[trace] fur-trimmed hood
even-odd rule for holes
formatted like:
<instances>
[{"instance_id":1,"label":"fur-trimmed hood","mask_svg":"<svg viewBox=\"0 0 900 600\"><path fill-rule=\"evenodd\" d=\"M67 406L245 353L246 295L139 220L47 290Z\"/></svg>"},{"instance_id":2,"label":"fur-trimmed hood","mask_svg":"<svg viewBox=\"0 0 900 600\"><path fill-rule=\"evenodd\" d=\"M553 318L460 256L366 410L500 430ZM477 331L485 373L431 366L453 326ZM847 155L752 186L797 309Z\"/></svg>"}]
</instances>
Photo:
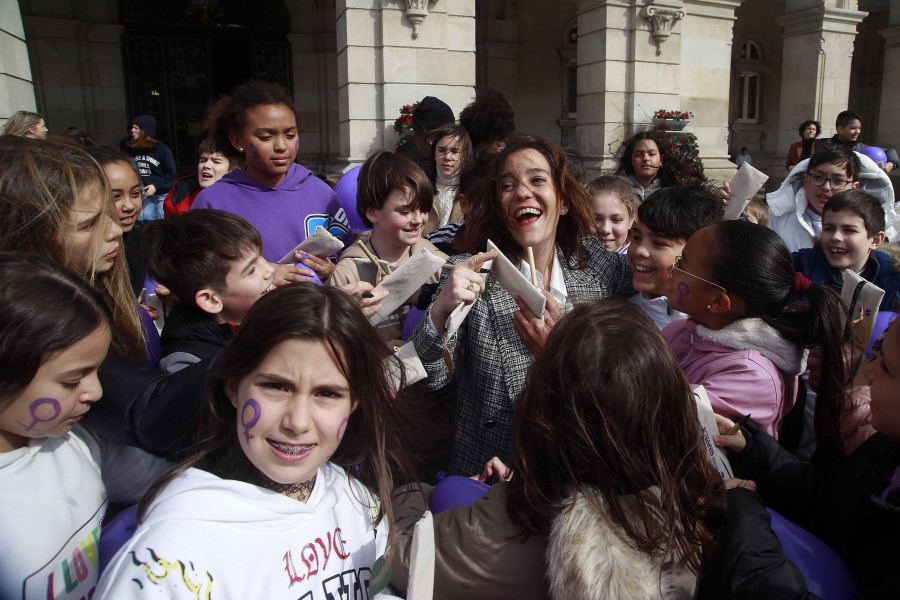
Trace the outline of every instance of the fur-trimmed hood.
<instances>
[{"instance_id":1,"label":"fur-trimmed hood","mask_svg":"<svg viewBox=\"0 0 900 600\"><path fill-rule=\"evenodd\" d=\"M800 222L810 235L814 235L813 231L801 217L809 205L803 186L802 174L807 172L809 158L797 163L777 191L767 194L766 201L773 217L777 217L792 213L796 214ZM897 232L894 225L900 218L894 208L895 194L890 178L875 162L863 154L855 153L860 160L861 168L859 176L860 188L876 196L880 201L885 213L886 232L890 241L897 241Z\"/></svg>"},{"instance_id":2,"label":"fur-trimmed hood","mask_svg":"<svg viewBox=\"0 0 900 600\"><path fill-rule=\"evenodd\" d=\"M736 321L718 330L712 330L698 324L696 328L696 333L700 338L722 347L729 349L757 351L770 360L785 374L797 376L805 370L808 351L799 349L795 344L783 338L779 332L759 318L745 318Z\"/></svg>"},{"instance_id":3,"label":"fur-trimmed hood","mask_svg":"<svg viewBox=\"0 0 900 600\"><path fill-rule=\"evenodd\" d=\"M607 520L602 496L595 488L587 487L585 491L593 497L578 493L572 510L565 510L554 520L548 539L546 558L551 597L556 600L629 599L644 599L657 598L669 600L693 597L696 579L686 568L676 569L677 558L674 554L649 555L630 546L616 532L617 527ZM651 488L638 494L621 498L627 511L636 515L639 500L653 507L658 507L658 489ZM571 502L571 495L565 502Z\"/></svg>"}]
</instances>

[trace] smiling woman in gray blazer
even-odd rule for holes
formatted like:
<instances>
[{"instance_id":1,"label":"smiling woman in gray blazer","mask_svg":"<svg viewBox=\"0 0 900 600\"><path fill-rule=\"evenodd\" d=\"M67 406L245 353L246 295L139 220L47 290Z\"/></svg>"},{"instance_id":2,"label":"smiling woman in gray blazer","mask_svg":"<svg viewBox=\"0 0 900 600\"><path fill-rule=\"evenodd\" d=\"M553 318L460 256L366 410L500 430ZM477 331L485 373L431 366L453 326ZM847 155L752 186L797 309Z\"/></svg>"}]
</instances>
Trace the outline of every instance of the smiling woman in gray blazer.
<instances>
[{"instance_id":1,"label":"smiling woman in gray blazer","mask_svg":"<svg viewBox=\"0 0 900 600\"><path fill-rule=\"evenodd\" d=\"M516 399L524 387L526 371L555 320L575 304L613 295L626 297L632 295L631 273L626 256L607 251L589 232L593 220L589 196L569 171L564 150L547 140L527 134L515 134L506 140L506 147L489 165L467 218L464 244L473 253L485 250L488 237L529 278L526 248L532 248L538 286L547 299L546 319L541 320L509 294L497 280L477 272L484 262L494 257L493 253L464 254L451 257L450 262L458 266L444 274L430 310L411 337L429 375L427 382L428 389L438 389L451 382L450 362L459 379L459 396L451 462L452 473L467 475L481 473L486 462L494 456L508 461L511 441L511 414ZM449 314L461 303L473 305L463 323L446 327Z\"/></svg>"}]
</instances>

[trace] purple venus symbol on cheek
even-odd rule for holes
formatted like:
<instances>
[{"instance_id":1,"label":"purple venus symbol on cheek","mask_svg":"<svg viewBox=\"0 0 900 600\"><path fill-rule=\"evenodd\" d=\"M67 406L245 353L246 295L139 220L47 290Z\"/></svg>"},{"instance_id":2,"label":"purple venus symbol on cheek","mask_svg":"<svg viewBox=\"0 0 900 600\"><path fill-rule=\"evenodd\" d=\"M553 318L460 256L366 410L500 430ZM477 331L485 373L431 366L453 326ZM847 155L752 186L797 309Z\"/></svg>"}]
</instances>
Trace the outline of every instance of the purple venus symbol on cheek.
<instances>
[{"instance_id":1,"label":"purple venus symbol on cheek","mask_svg":"<svg viewBox=\"0 0 900 600\"><path fill-rule=\"evenodd\" d=\"M678 302L680 306L684 304L683 300L685 296L690 294L690 288L688 284L684 282L679 282L677 288L678 286L679 295Z\"/></svg>"},{"instance_id":2,"label":"purple venus symbol on cheek","mask_svg":"<svg viewBox=\"0 0 900 600\"><path fill-rule=\"evenodd\" d=\"M29 407L29 410L32 420L30 424L26 426L26 431L32 431L38 423L48 423L54 421L60 416L61 410L60 404L56 399L50 398L41 398L32 402ZM50 410L40 410L44 406L49 406ZM20 425L25 426L24 423L19 422Z\"/></svg>"},{"instance_id":3,"label":"purple venus symbol on cheek","mask_svg":"<svg viewBox=\"0 0 900 600\"><path fill-rule=\"evenodd\" d=\"M295 147L294 149L296 155L299 151L299 140L296 140L295 143Z\"/></svg>"},{"instance_id":4,"label":"purple venus symbol on cheek","mask_svg":"<svg viewBox=\"0 0 900 600\"><path fill-rule=\"evenodd\" d=\"M337 431L336 439L338 443L342 440L342 435L349 420L349 416L343 419L340 424Z\"/></svg>"},{"instance_id":5,"label":"purple venus symbol on cheek","mask_svg":"<svg viewBox=\"0 0 900 600\"><path fill-rule=\"evenodd\" d=\"M245 435L245 440L248 444L255 436L250 433L250 429L256 425L260 418L261 414L261 408L258 402L251 398L244 405L241 411L241 424L244 428L243 434ZM252 417L248 418L248 410L253 412Z\"/></svg>"}]
</instances>

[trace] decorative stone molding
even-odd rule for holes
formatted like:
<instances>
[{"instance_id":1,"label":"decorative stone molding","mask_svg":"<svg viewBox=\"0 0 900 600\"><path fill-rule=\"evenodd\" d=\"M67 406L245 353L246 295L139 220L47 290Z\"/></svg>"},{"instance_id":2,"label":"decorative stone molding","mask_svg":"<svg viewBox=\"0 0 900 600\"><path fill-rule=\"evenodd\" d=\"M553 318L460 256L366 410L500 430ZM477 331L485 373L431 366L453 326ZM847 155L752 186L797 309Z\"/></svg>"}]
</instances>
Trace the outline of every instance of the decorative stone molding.
<instances>
[{"instance_id":1,"label":"decorative stone molding","mask_svg":"<svg viewBox=\"0 0 900 600\"><path fill-rule=\"evenodd\" d=\"M428 8L429 0L405 0L406 5L406 9L405 13L407 18L413 26L412 38L415 39L419 36L419 29L422 23L428 15Z\"/></svg>"},{"instance_id":2,"label":"decorative stone molding","mask_svg":"<svg viewBox=\"0 0 900 600\"><path fill-rule=\"evenodd\" d=\"M677 21L683 19L686 15L685 11L679 8L653 5L648 5L643 7L640 14L643 18L647 19L651 22L652 32L651 34L657 46L656 56L661 55L661 46L669 37Z\"/></svg>"}]
</instances>

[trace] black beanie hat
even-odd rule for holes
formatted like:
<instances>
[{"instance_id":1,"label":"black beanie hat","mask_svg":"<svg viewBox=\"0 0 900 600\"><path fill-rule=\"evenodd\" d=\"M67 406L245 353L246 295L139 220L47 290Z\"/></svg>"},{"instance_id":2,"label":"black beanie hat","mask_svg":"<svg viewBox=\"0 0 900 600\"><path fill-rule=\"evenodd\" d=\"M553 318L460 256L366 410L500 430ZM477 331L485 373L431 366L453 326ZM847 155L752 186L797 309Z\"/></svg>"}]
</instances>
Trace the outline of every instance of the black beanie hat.
<instances>
[{"instance_id":1,"label":"black beanie hat","mask_svg":"<svg viewBox=\"0 0 900 600\"><path fill-rule=\"evenodd\" d=\"M132 122L135 126L136 125L150 137L156 137L156 122L155 118L149 115L142 115L134 118Z\"/></svg>"},{"instance_id":2,"label":"black beanie hat","mask_svg":"<svg viewBox=\"0 0 900 600\"><path fill-rule=\"evenodd\" d=\"M430 131L446 124L455 122L455 116L451 108L444 101L432 96L426 96L413 111L412 116L412 127L413 131Z\"/></svg>"}]
</instances>

